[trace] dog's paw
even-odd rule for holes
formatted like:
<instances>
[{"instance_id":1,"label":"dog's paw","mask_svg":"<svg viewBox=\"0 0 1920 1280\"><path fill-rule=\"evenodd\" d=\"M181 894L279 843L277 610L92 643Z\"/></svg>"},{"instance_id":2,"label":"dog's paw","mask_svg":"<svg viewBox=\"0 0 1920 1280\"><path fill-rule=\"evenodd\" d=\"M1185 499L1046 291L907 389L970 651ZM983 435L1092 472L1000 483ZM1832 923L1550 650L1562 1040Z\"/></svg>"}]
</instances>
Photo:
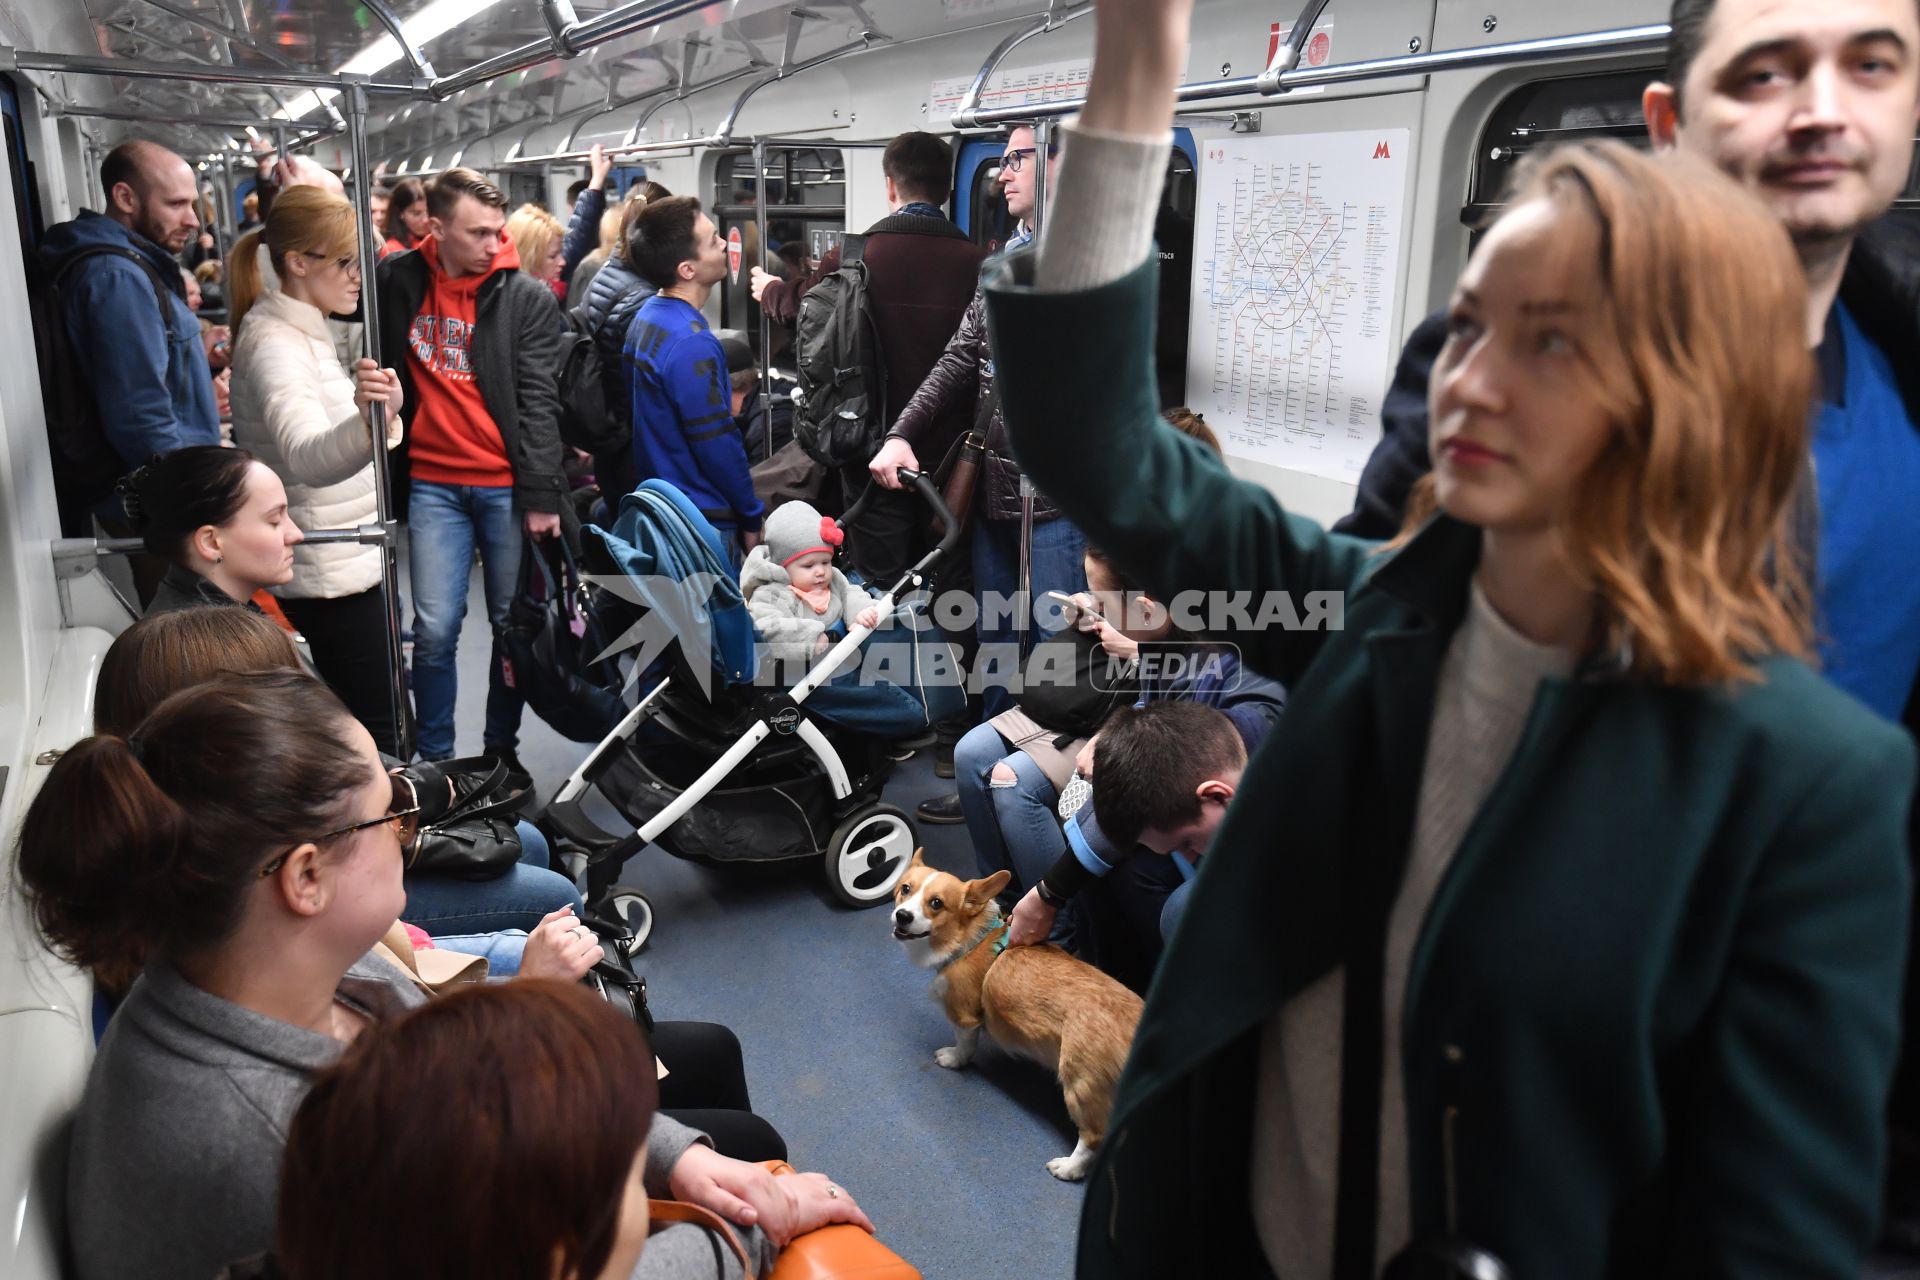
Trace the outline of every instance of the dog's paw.
<instances>
[{"instance_id":1,"label":"dog's paw","mask_svg":"<svg viewBox=\"0 0 1920 1280\"><path fill-rule=\"evenodd\" d=\"M1075 1153L1048 1161L1046 1166L1048 1171L1056 1178L1064 1181L1075 1182L1083 1180L1087 1175L1093 1161L1093 1153L1077 1151Z\"/></svg>"},{"instance_id":2,"label":"dog's paw","mask_svg":"<svg viewBox=\"0 0 1920 1280\"><path fill-rule=\"evenodd\" d=\"M965 1067L970 1061L971 1053L957 1045L936 1049L935 1058L937 1064L947 1069L959 1069Z\"/></svg>"}]
</instances>

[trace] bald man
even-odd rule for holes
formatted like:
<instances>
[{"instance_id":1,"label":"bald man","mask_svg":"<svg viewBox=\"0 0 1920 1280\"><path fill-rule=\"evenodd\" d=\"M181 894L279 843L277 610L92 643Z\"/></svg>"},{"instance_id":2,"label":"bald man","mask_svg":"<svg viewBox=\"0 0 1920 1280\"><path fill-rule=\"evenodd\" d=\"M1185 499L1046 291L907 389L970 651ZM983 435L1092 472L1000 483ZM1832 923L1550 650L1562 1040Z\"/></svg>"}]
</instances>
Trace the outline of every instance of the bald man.
<instances>
[{"instance_id":1,"label":"bald man","mask_svg":"<svg viewBox=\"0 0 1920 1280\"><path fill-rule=\"evenodd\" d=\"M62 315L73 350L83 367L73 373L92 392L104 433L128 471L151 456L191 445L220 443L220 431L212 381L196 318L188 306L176 256L198 231L196 175L183 159L155 143L132 140L109 152L99 171L107 212L82 211L77 218L49 229L40 248L48 278L57 281Z\"/></svg>"}]
</instances>

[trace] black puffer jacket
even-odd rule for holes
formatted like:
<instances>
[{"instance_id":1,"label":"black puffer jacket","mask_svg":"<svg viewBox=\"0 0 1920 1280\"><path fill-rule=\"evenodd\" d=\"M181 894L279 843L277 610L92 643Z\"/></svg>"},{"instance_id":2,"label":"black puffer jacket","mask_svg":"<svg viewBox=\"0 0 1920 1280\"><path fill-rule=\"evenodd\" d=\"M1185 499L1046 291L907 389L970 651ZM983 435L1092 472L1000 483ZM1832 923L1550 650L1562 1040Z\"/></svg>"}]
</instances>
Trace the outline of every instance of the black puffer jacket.
<instances>
[{"instance_id":1,"label":"black puffer jacket","mask_svg":"<svg viewBox=\"0 0 1920 1280\"><path fill-rule=\"evenodd\" d=\"M625 336L641 305L656 293L655 287L639 277L620 254L611 254L593 275L574 312L581 318L600 355L604 397L609 415L623 430L626 446L594 455L595 475L601 490L612 503L637 486L639 479L632 446L632 394L628 362L624 355Z\"/></svg>"},{"instance_id":2,"label":"black puffer jacket","mask_svg":"<svg viewBox=\"0 0 1920 1280\"><path fill-rule=\"evenodd\" d=\"M1020 520L1020 471L1008 446L1000 407L993 393L994 367L988 340L984 296L977 290L955 334L888 434L906 439L926 468L938 466L954 442L935 438L933 423L950 397L978 395L974 430L983 434L988 454L982 483L976 489L976 508L989 520ZM1043 495L1036 494L1033 513L1036 523L1054 520L1060 514Z\"/></svg>"}]
</instances>

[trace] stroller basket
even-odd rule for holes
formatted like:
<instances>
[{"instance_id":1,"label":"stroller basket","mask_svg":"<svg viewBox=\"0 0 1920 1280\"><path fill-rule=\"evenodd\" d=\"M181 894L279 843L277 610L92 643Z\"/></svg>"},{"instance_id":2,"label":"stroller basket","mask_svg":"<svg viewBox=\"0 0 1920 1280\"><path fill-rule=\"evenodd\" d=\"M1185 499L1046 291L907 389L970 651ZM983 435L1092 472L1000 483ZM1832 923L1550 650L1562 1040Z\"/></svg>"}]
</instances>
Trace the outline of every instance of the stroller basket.
<instances>
[{"instance_id":1,"label":"stroller basket","mask_svg":"<svg viewBox=\"0 0 1920 1280\"><path fill-rule=\"evenodd\" d=\"M731 780L735 785L717 787L655 839L676 857L709 865L779 861L818 856L833 827L834 800L826 777L819 773L786 771L779 780L754 778L756 770L740 769ZM602 791L636 827L645 826L698 778L702 768L683 750L643 746L619 750L609 759L599 781Z\"/></svg>"}]
</instances>

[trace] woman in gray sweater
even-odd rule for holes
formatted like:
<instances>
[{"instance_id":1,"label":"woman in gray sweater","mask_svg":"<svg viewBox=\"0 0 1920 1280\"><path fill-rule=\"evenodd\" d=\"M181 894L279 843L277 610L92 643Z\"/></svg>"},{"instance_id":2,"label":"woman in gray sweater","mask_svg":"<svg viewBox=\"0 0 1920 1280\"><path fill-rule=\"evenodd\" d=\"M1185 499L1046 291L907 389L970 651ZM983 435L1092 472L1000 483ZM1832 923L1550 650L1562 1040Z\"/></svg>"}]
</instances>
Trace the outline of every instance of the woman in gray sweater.
<instances>
[{"instance_id":1,"label":"woman in gray sweater","mask_svg":"<svg viewBox=\"0 0 1920 1280\"><path fill-rule=\"evenodd\" d=\"M22 824L20 877L47 943L74 963L95 968L137 953L153 957L103 1037L76 1119L68 1171L69 1236L79 1280L207 1280L228 1263L263 1252L272 1240L279 1167L291 1117L313 1080L364 1028L424 1000L399 971L367 954L404 905L401 851L419 811L403 780L386 774L369 735L325 687L297 672L224 676L168 698L126 739L102 734L79 742L53 768ZM845 1193L828 1195L823 1180L781 1178L717 1154L696 1132L661 1115L648 1133L644 1174L649 1194L704 1205L735 1223L761 1271L790 1237L830 1221L868 1222ZM739 1265L699 1227L675 1226L654 1237L635 1275L653 1277L738 1276Z\"/></svg>"}]
</instances>

